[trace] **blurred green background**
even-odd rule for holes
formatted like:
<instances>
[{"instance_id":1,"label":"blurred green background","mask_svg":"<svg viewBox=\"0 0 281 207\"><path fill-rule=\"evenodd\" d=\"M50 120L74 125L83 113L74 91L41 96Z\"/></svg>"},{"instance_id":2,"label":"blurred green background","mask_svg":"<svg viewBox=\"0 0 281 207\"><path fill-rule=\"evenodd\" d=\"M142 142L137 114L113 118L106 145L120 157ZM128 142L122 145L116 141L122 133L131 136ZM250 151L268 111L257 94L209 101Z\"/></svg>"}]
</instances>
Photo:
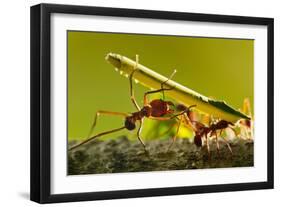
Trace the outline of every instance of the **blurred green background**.
<instances>
[{"instance_id":1,"label":"blurred green background","mask_svg":"<svg viewBox=\"0 0 281 207\"><path fill-rule=\"evenodd\" d=\"M204 38L150 35L91 32L68 31L68 133L68 140L78 140L85 139L89 131L96 111L99 110L105 110L123 112L133 112L136 110L130 100L129 89L129 79L119 75L114 69L105 59L106 54L110 52L117 53L135 59L135 55L138 54L140 59L140 63L157 72L168 77L177 68L177 72L173 79L181 84L186 86L206 96L211 97L225 101L236 109L241 108L244 98L249 97L253 108L253 97L254 44L254 40L250 40L215 38ZM123 126L124 121L121 117L101 116L95 129L93 134L107 130ZM135 90L136 98L141 106L144 92L150 89L135 83ZM114 138L121 135L125 135L131 138L135 137L136 131L129 132L125 131L105 136L105 138ZM143 134L144 140L153 138L152 128L144 127ZM156 121L145 122L145 126L151 125L151 123Z\"/></svg>"}]
</instances>

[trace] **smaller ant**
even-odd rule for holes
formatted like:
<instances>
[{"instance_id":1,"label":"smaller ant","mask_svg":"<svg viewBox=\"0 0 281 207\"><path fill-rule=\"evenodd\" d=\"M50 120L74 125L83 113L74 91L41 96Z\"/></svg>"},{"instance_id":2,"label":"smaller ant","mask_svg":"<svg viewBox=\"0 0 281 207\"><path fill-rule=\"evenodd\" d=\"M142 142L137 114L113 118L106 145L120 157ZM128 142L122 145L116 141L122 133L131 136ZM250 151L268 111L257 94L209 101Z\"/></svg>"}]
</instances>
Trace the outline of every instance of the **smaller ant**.
<instances>
[{"instance_id":1,"label":"smaller ant","mask_svg":"<svg viewBox=\"0 0 281 207\"><path fill-rule=\"evenodd\" d=\"M122 130L126 129L130 131L136 129L136 122L139 122L139 127L137 133L138 139L146 151L145 145L140 135L141 134L144 118L147 118L161 121L170 120L176 117L163 117L166 115L175 113L170 107L175 105L170 101L165 101L161 99L155 99L151 101L148 100L147 95L155 93L163 92L167 90L171 90L174 88L165 88L163 87L166 82L172 78L176 71L174 71L170 77L165 81L161 85L161 89L145 92L143 101L144 105L142 109L138 104L134 96L133 83L133 77L134 73L138 70L138 55L136 55L136 63L132 72L129 77L130 87L130 96L131 100L137 111L132 113L125 113L119 112L105 111L101 110L97 111L91 128L87 139L76 145L68 149L70 151L77 148L101 136ZM101 114L106 115L110 115L123 116L125 119L123 127L118 128L111 130L103 132L92 137L90 137L97 123L97 119Z\"/></svg>"},{"instance_id":2,"label":"smaller ant","mask_svg":"<svg viewBox=\"0 0 281 207\"><path fill-rule=\"evenodd\" d=\"M235 134L236 134L235 130L232 128L230 127L235 125L234 124L225 120L221 120L214 124L212 124L208 127L201 123L196 121L193 121L195 124L196 131L195 132L194 142L196 146L201 147L202 147L202 138L205 137L207 150L208 152L209 158L210 160L210 148L208 138L209 133L210 135L210 137L215 136L216 141L216 145L218 154L219 154L219 144L218 140L217 131L220 130L220 137L222 133L226 128L229 128L233 130ZM222 138L228 147L228 148L230 152L232 156L233 154L233 153L230 145L224 137L222 137Z\"/></svg>"}]
</instances>

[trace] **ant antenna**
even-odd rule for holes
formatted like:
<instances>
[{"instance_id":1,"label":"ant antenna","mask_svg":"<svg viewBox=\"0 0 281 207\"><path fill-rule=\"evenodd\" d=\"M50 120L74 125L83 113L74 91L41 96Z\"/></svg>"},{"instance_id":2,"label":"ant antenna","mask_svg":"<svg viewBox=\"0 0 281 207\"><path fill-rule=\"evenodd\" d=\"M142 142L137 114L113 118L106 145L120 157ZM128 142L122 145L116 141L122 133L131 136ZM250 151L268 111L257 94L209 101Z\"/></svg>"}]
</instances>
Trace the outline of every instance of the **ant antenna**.
<instances>
[{"instance_id":1,"label":"ant antenna","mask_svg":"<svg viewBox=\"0 0 281 207\"><path fill-rule=\"evenodd\" d=\"M188 111L189 110L194 107L196 107L196 105L192 105L188 107Z\"/></svg>"},{"instance_id":2,"label":"ant antenna","mask_svg":"<svg viewBox=\"0 0 281 207\"><path fill-rule=\"evenodd\" d=\"M176 117L184 114L190 110L191 108L196 107L196 105L192 105L190 106L185 110L184 110L181 112L171 117L171 119L175 118Z\"/></svg>"},{"instance_id":3,"label":"ant antenna","mask_svg":"<svg viewBox=\"0 0 281 207\"><path fill-rule=\"evenodd\" d=\"M161 85L162 92L163 100L165 100L165 96L164 91L163 89L165 88L163 87L165 83L166 83L170 80L171 80L173 76L174 76L177 71L176 68L166 81L162 82Z\"/></svg>"}]
</instances>

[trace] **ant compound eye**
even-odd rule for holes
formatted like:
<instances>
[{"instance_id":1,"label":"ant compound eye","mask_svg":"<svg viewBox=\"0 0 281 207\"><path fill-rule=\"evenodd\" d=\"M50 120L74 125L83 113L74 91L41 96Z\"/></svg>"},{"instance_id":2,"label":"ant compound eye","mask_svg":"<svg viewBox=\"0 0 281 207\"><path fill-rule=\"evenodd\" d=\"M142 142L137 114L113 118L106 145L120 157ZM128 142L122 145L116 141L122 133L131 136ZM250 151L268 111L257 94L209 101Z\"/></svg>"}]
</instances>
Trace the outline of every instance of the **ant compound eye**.
<instances>
[{"instance_id":1,"label":"ant compound eye","mask_svg":"<svg viewBox=\"0 0 281 207\"><path fill-rule=\"evenodd\" d=\"M200 135L195 135L194 140L194 144L199 147L203 146L202 145L202 140Z\"/></svg>"},{"instance_id":2,"label":"ant compound eye","mask_svg":"<svg viewBox=\"0 0 281 207\"><path fill-rule=\"evenodd\" d=\"M125 123L125 125L126 129L130 130L134 130L136 127L136 126L132 118L126 118Z\"/></svg>"}]
</instances>

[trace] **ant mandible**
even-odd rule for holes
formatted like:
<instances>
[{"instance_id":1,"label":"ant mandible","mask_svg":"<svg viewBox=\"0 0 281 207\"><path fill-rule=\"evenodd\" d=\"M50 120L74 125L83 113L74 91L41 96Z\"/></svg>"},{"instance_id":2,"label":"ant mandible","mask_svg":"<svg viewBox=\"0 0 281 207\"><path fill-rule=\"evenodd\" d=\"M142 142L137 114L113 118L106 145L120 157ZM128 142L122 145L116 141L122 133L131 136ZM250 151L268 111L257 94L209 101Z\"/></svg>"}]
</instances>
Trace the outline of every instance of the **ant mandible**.
<instances>
[{"instance_id":1,"label":"ant mandible","mask_svg":"<svg viewBox=\"0 0 281 207\"><path fill-rule=\"evenodd\" d=\"M129 77L130 89L130 96L131 100L137 111L132 113L126 113L100 110L96 112L94 120L87 138L86 140L68 149L70 151L77 148L95 139L104 135L112 133L126 129L130 131L136 129L136 122L139 122L139 126L137 132L137 137L146 152L146 148L140 134L141 134L144 118L147 118L155 120L163 121L172 119L177 117L176 116L172 117L164 117L165 115L174 113L174 110L170 109L170 106L175 106L171 101L167 101L160 99L156 99L149 101L147 95L155 93L163 92L167 90L171 90L174 88L163 88L164 84L174 75L176 71L174 71L170 77L165 81L161 85L161 89L149 91L144 94L143 101L144 105L141 109L136 100L134 95L133 84L133 76L136 71L138 71L138 65L139 59L137 54L136 57L136 63L132 72ZM125 118L124 126L119 128L114 129L100 133L92 137L90 137L97 123L98 117L101 115L108 115L121 116ZM179 130L179 125L178 128Z\"/></svg>"}]
</instances>

